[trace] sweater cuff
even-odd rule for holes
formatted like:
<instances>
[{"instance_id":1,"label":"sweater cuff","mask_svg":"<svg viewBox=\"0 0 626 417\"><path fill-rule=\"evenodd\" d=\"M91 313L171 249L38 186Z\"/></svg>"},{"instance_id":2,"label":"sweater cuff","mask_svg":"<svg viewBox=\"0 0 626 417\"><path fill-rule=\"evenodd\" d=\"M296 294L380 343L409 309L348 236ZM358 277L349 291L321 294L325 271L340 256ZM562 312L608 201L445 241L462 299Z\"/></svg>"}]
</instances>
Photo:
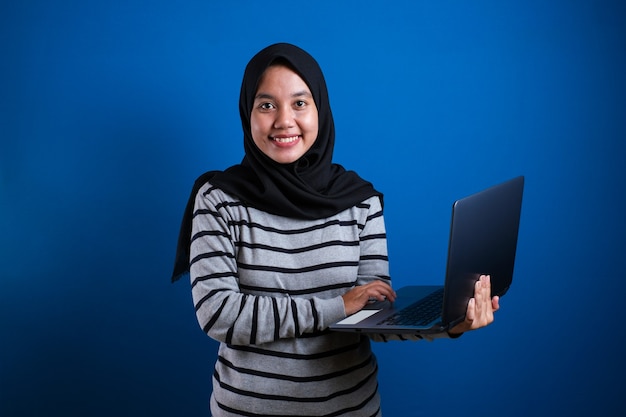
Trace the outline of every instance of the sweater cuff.
<instances>
[{"instance_id":1,"label":"sweater cuff","mask_svg":"<svg viewBox=\"0 0 626 417\"><path fill-rule=\"evenodd\" d=\"M320 330L325 330L331 325L347 317L344 306L343 298L341 296L329 299L323 299L315 298L315 304L318 310Z\"/></svg>"}]
</instances>

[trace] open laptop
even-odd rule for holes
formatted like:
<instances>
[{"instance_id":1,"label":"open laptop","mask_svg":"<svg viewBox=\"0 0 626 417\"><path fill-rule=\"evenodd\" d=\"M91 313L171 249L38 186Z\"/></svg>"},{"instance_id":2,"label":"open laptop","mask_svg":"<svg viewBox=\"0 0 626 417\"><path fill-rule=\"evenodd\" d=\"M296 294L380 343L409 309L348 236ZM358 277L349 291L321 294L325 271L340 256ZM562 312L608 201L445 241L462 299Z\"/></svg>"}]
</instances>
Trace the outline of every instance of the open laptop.
<instances>
[{"instance_id":1,"label":"open laptop","mask_svg":"<svg viewBox=\"0 0 626 417\"><path fill-rule=\"evenodd\" d=\"M360 311L330 326L330 330L375 333L410 334L431 334L445 331L464 320L468 302L473 297L475 282L482 274L491 275L492 296L505 294L512 282L518 235L524 181L524 177L520 176L456 201L453 205L445 280L444 285L414 286L403 287L396 291L397 295L395 302L373 302Z\"/></svg>"}]
</instances>

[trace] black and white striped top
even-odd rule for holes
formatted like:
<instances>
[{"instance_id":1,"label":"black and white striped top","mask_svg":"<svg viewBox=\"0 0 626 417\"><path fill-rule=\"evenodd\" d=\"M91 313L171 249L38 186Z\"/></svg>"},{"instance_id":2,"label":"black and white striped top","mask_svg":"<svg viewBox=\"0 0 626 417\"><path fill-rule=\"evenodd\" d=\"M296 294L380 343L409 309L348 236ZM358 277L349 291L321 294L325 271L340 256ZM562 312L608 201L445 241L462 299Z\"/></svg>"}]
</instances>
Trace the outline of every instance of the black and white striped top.
<instances>
[{"instance_id":1,"label":"black and white striped top","mask_svg":"<svg viewBox=\"0 0 626 417\"><path fill-rule=\"evenodd\" d=\"M345 317L342 295L354 286L378 279L389 280L386 237L380 199L374 197L329 218L318 220L300 220L281 217L252 208L209 184L204 184L195 199L190 266L193 301L200 326L211 337L221 342L214 374L211 406L212 416L380 416L380 401L377 386L377 365L367 337L350 333L334 333L327 330L328 325Z\"/></svg>"}]
</instances>

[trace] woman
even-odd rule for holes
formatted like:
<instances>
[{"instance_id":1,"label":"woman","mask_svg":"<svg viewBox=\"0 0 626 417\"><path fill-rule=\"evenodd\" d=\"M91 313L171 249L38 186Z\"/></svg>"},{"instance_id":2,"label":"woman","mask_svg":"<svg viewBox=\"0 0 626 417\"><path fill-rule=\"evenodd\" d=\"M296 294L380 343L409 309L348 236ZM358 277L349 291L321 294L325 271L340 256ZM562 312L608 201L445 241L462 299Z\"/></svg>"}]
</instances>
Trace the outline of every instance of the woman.
<instances>
[{"instance_id":1,"label":"woman","mask_svg":"<svg viewBox=\"0 0 626 417\"><path fill-rule=\"evenodd\" d=\"M367 336L349 333L332 333L327 327L364 307L371 298L394 300L395 294L390 285L382 197L369 182L333 163L334 127L325 81L317 62L306 51L285 43L269 46L255 55L246 68L240 94L240 112L244 134L245 157L241 163L222 172L209 172L196 181L181 229L174 279L189 268L193 299L199 323L207 334L221 343L214 373L211 411L214 416L290 415L295 416L333 415L381 416L380 401L377 386L377 365ZM491 301L488 276L477 281L475 297L469 304L466 321L449 332L457 334L489 324L498 305L497 296Z\"/></svg>"}]
</instances>

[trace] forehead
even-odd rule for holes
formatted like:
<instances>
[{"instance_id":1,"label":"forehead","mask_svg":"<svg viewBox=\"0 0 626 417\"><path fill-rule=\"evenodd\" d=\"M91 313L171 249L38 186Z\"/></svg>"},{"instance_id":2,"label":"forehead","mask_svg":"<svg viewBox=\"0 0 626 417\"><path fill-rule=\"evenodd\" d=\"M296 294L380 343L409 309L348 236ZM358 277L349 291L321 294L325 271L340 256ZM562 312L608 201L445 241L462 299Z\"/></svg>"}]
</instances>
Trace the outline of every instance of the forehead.
<instances>
[{"instance_id":1,"label":"forehead","mask_svg":"<svg viewBox=\"0 0 626 417\"><path fill-rule=\"evenodd\" d=\"M268 67L263 73L259 79L257 87L257 93L262 92L261 90L277 88L286 89L296 89L300 91L304 91L310 94L312 94L307 84L299 74L288 66L281 64L276 64Z\"/></svg>"}]
</instances>

